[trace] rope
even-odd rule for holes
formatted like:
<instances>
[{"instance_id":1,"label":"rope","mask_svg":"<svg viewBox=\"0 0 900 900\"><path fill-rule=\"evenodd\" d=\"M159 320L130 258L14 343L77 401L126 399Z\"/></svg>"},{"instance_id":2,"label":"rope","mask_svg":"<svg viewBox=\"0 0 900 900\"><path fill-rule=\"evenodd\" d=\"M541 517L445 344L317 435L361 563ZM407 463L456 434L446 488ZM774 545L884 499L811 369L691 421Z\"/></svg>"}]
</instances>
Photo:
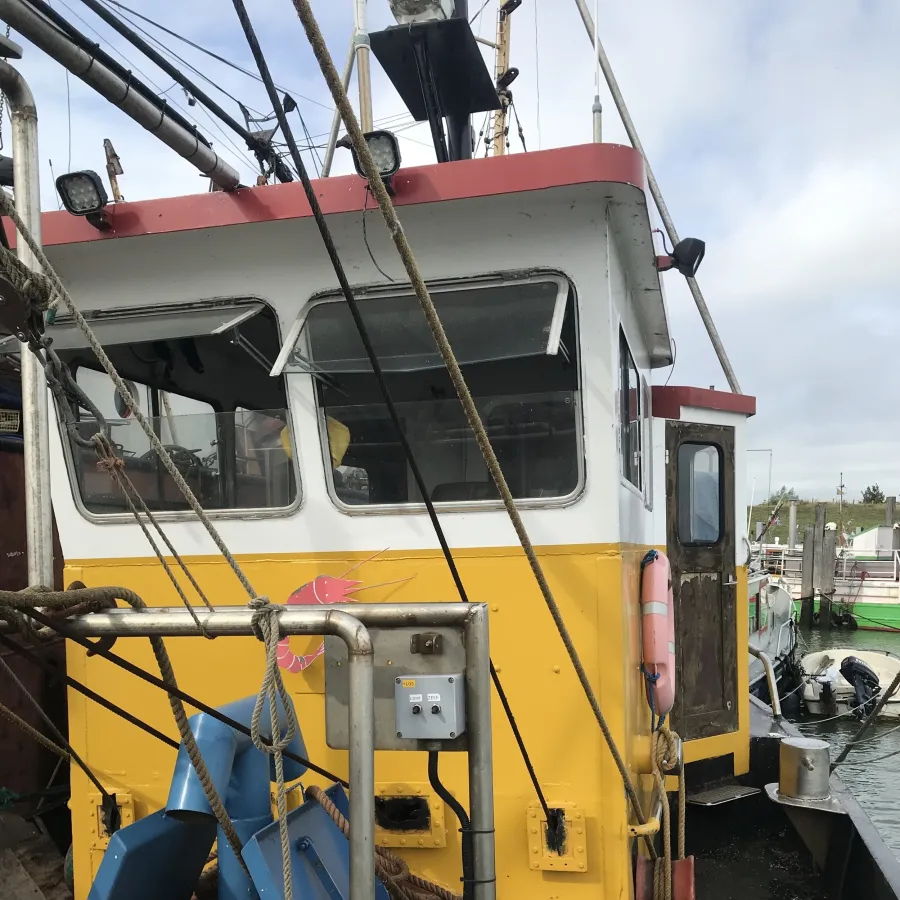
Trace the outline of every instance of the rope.
<instances>
[{"instance_id":1,"label":"rope","mask_svg":"<svg viewBox=\"0 0 900 900\"><path fill-rule=\"evenodd\" d=\"M61 592L30 588L20 592L0 591L0 608L6 606L18 610L30 611L34 605L53 608L72 607L81 602L105 602L121 600L137 611L142 611L148 608L140 596L128 589L120 587L100 587L65 591ZM169 702L183 744L213 813L241 865L245 866L241 855L242 843L223 805L189 725L188 717L181 699L172 693L168 693ZM169 655L161 637L149 637L150 641L163 681L167 685L177 689L177 682Z\"/></svg>"},{"instance_id":2,"label":"rope","mask_svg":"<svg viewBox=\"0 0 900 900\"><path fill-rule=\"evenodd\" d=\"M0 714L23 731L39 744L62 759L68 762L70 758L69 754L62 748L46 737L39 731L33 727L0 702Z\"/></svg>"},{"instance_id":3,"label":"rope","mask_svg":"<svg viewBox=\"0 0 900 900\"><path fill-rule=\"evenodd\" d=\"M82 759L74 750L66 738L47 714L4 659L0 657L0 667L5 673L7 677L18 689L21 694L44 722L50 730L55 738L59 742L59 746L47 739L41 743L59 756L58 749L65 753L65 758L75 762L107 802L115 803L110 794ZM37 734L36 730L30 729Z\"/></svg>"},{"instance_id":4,"label":"rope","mask_svg":"<svg viewBox=\"0 0 900 900\"><path fill-rule=\"evenodd\" d=\"M205 637L209 636L178 581L144 522L136 504L140 505L141 510L155 528L201 598L208 610L213 611L214 608L175 549L165 532L159 524L124 469L124 461L116 455L112 444L105 435L98 433L93 437L92 442L99 459L98 468L107 472L122 494L129 508L195 624Z\"/></svg>"},{"instance_id":5,"label":"rope","mask_svg":"<svg viewBox=\"0 0 900 900\"><path fill-rule=\"evenodd\" d=\"M42 285L48 306L52 291L61 300L135 419L139 424L174 482L253 602L259 598L250 582L195 496L150 423L141 411L129 390L66 289L43 250L21 219L9 194L0 189L0 211L8 215L44 270ZM242 867L246 867L241 854L242 844L215 788L188 724L186 712L180 699L169 693L169 702L184 745L212 810ZM150 639L164 681L173 687L178 685L162 638ZM147 608L139 596L120 588L119 598L137 608ZM282 770L281 801L279 808L283 848L286 837ZM289 731L296 732L296 720L293 705L286 705L286 711L289 721ZM267 666L281 682L276 658L268 653ZM275 755L276 770L283 765L280 749ZM277 707L274 711L273 742L277 731ZM290 875L289 864L286 873L286 886L289 892ZM163 559L155 544L151 541L158 558ZM190 608L182 591L178 588L178 593ZM118 471L118 465L109 468L111 473ZM173 581L174 577L167 565L163 563ZM203 597L195 581L191 580L198 592ZM30 289L27 279L22 289ZM149 533L145 527L144 532L149 538Z\"/></svg>"},{"instance_id":6,"label":"rope","mask_svg":"<svg viewBox=\"0 0 900 900\"><path fill-rule=\"evenodd\" d=\"M361 164L408 275L444 363L448 371L491 476L494 481L541 592L618 770L636 817L642 825L646 820L635 787L603 714L600 705L536 554L462 373L445 333L436 309L418 267L394 207L364 138L356 116L328 50L308 0L292 0L336 105L340 112L354 150ZM649 837L644 839L652 859L656 852Z\"/></svg>"},{"instance_id":7,"label":"rope","mask_svg":"<svg viewBox=\"0 0 900 900\"><path fill-rule=\"evenodd\" d=\"M257 750L274 758L276 781L276 794L284 880L284 900L292 900L292 881L291 848L288 830L283 753L297 734L297 723L290 697L285 687L277 660L280 635L278 617L284 608L272 605L267 598L261 597L251 601L249 605L253 609L252 626L258 638L263 641L266 651L266 665L262 685L256 697L250 725L251 739ZM271 744L263 742L260 733L260 721L264 704L268 700L272 739ZM280 698L287 718L287 726L284 733L280 734L278 707Z\"/></svg>"},{"instance_id":8,"label":"rope","mask_svg":"<svg viewBox=\"0 0 900 900\"><path fill-rule=\"evenodd\" d=\"M440 886L419 877L410 872L404 860L386 848L375 847L375 867L377 876L385 886L392 900L462 900L459 896ZM349 823L322 789L317 786L311 786L306 791L306 797L317 802L342 832L345 838L349 838Z\"/></svg>"},{"instance_id":9,"label":"rope","mask_svg":"<svg viewBox=\"0 0 900 900\"><path fill-rule=\"evenodd\" d=\"M654 900L671 900L672 894L671 821L665 782L665 776L676 769L678 762L678 735L664 726L653 733L651 751L653 775L657 794L661 802L663 834L663 857L655 859L654 872ZM685 859L685 840L686 798L684 776L683 770L679 775L678 800L678 831L677 840L678 860Z\"/></svg>"},{"instance_id":10,"label":"rope","mask_svg":"<svg viewBox=\"0 0 900 900\"><path fill-rule=\"evenodd\" d=\"M9 216L43 268L50 287L66 308L125 403L131 414L139 424L176 485L251 599L256 599L256 593L237 561L231 553L152 427L151 423L141 411L125 382L118 373L82 314L75 304L40 245L34 239L30 231L22 221L8 192L0 189L0 213Z\"/></svg>"}]
</instances>

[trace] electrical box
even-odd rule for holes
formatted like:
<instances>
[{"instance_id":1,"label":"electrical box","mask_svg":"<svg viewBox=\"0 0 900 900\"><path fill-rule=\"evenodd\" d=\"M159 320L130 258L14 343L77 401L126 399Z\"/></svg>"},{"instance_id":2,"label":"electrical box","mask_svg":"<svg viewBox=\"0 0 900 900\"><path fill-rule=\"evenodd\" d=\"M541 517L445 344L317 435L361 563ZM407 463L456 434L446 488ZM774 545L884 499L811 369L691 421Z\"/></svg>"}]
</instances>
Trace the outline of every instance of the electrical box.
<instances>
[{"instance_id":1,"label":"electrical box","mask_svg":"<svg viewBox=\"0 0 900 900\"><path fill-rule=\"evenodd\" d=\"M426 740L442 740L444 752L458 752L467 750L468 736L464 727L446 729L445 733L456 732L455 738L437 737L430 733L423 739L405 733L403 728L397 728L397 681L418 680L423 677L432 677L449 685L449 677L463 686L467 662L463 629L448 626L429 629L411 627L384 629L373 627L368 629L374 648L375 750L406 751L421 751ZM325 690L326 738L328 746L334 749L346 750L350 747L348 710L350 694L347 650L342 640L332 635L325 638ZM445 692L442 687L432 692L442 694L442 707Z\"/></svg>"},{"instance_id":2,"label":"electrical box","mask_svg":"<svg viewBox=\"0 0 900 900\"><path fill-rule=\"evenodd\" d=\"M463 674L445 675L407 675L395 678L395 703L397 738L441 741L454 739L465 730L465 683Z\"/></svg>"}]
</instances>

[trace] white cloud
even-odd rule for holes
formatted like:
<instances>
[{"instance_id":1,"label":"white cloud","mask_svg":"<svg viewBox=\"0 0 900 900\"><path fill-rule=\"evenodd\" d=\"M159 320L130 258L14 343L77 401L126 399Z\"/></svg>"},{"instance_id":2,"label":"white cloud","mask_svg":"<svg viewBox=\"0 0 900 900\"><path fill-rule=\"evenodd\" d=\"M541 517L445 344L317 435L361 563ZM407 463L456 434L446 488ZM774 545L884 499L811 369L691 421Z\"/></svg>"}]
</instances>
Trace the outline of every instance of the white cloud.
<instances>
[{"instance_id":1,"label":"white cloud","mask_svg":"<svg viewBox=\"0 0 900 900\"><path fill-rule=\"evenodd\" d=\"M900 22L897 0L765 0L752 4L649 0L639 5L602 1L600 18L602 38L680 231L705 238L709 247L700 279L744 389L759 396L759 414L750 425L753 445L774 448L773 479L825 497L843 469L848 486L877 479L890 492L900 492L900 471L894 448L900 437L892 412L900 397L884 360L893 360L898 328L895 307L900 285L893 263L900 232L896 211L900 206L900 123L893 114L900 69L894 45ZM522 71L513 92L530 148L568 145L590 140L594 66L587 36L572 0L526 0L512 17L512 63ZM71 167L103 170L102 138L111 137L126 170L121 185L128 199L193 192L202 184L192 168L71 77ZM298 100L314 143L322 144L331 122L329 97L289 0L255 0L248 4L275 76ZM129 0L125 3L252 71L253 62L229 3L206 0L177 5ZM47 158L58 174L68 166L69 136L65 73L30 47L21 65L36 94L40 114L45 208L56 204ZM669 274L666 283L679 355L672 383L725 384L684 283ZM77 12L181 105L250 182L256 172L215 126L166 77L77 3L53 0L64 16ZM167 37L165 44L245 103L264 111L270 107L260 84ZM352 28L352 3L315 0L314 6L337 64L342 66ZM403 107L373 60L375 119L409 123ZM423 124L401 132L405 165L432 161L428 128ZM605 139L625 143L625 134L604 88ZM393 23L386 0L369 0L372 30ZM475 28L492 38L498 0L491 0ZM336 172L350 171L349 154L337 153ZM207 88L233 113L235 103ZM482 0L469 0L473 14Z\"/></svg>"}]
</instances>

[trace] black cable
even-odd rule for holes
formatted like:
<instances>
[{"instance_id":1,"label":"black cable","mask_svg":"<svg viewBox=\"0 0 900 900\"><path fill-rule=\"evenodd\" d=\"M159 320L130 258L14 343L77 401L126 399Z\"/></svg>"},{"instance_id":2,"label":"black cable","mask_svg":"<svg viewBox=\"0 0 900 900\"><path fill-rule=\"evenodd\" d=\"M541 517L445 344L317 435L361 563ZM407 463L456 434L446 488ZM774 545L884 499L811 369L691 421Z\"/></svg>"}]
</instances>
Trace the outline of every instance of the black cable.
<instances>
[{"instance_id":1,"label":"black cable","mask_svg":"<svg viewBox=\"0 0 900 900\"><path fill-rule=\"evenodd\" d=\"M162 115L166 116L189 132L206 147L210 147L210 142L198 132L196 125L190 122L176 110L158 96L145 84L92 41L85 35L79 31L64 17L57 12L43 0L27 0L28 4L47 18L55 25L80 49L109 69L126 83L130 89L139 94L158 109Z\"/></svg>"},{"instance_id":2,"label":"black cable","mask_svg":"<svg viewBox=\"0 0 900 900\"><path fill-rule=\"evenodd\" d=\"M118 830L120 821L120 816L115 800L115 795L110 793L76 751L38 702L16 676L5 660L0 660L0 667L6 670L7 677L12 680L49 728L61 747L79 767L101 795L104 812L107 819L107 831L111 834Z\"/></svg>"},{"instance_id":3,"label":"black cable","mask_svg":"<svg viewBox=\"0 0 900 900\"><path fill-rule=\"evenodd\" d=\"M112 5L149 24L161 31L219 62L257 81L262 82L260 76L242 67L227 58L213 52L191 40L116 0L104 0L108 5ZM314 99L279 85L279 90L288 92L292 95L329 111L333 112L334 108Z\"/></svg>"},{"instance_id":4,"label":"black cable","mask_svg":"<svg viewBox=\"0 0 900 900\"><path fill-rule=\"evenodd\" d=\"M366 187L363 213L362 218L362 229L365 246L371 261L379 273L387 280L393 283L395 279L386 273L381 267L377 261L371 248L368 237L367 228L367 222L368 204L370 193L370 189L368 185Z\"/></svg>"},{"instance_id":5,"label":"black cable","mask_svg":"<svg viewBox=\"0 0 900 900\"><path fill-rule=\"evenodd\" d=\"M54 677L61 678L67 685L104 708L134 725L164 743L175 749L179 749L179 743L90 689L36 654L0 633L0 643L22 657L33 665L44 670Z\"/></svg>"},{"instance_id":6,"label":"black cable","mask_svg":"<svg viewBox=\"0 0 900 900\"><path fill-rule=\"evenodd\" d=\"M80 0L92 11L186 90L198 101L245 141L248 147L257 157L261 165L265 162L274 163L276 176L281 182L294 181L291 173L269 146L261 139L259 134L254 134L236 120L197 85L146 41L140 35L121 19L97 0Z\"/></svg>"},{"instance_id":7,"label":"black cable","mask_svg":"<svg viewBox=\"0 0 900 900\"><path fill-rule=\"evenodd\" d=\"M97 655L116 665L129 673L177 698L246 736L251 736L250 729L237 721L199 700L177 687L171 685L97 643L92 642L75 634L61 621L51 619L35 609L23 610L24 614L55 631L86 649L90 655ZM287 758L299 763L311 771L345 787L349 788L349 783L345 780L299 755L285 750L282 754ZM271 738L261 737L264 743L271 744Z\"/></svg>"},{"instance_id":8,"label":"black cable","mask_svg":"<svg viewBox=\"0 0 900 900\"><path fill-rule=\"evenodd\" d=\"M376 379L390 417L399 439L459 595L463 602L470 603L460 575L400 416L392 397L384 374L339 256L315 190L310 180L252 25L249 19L243 0L232 1L289 149L322 240ZM553 815L538 781L514 717L505 698L496 669L491 661L490 670L492 680L497 690L543 810L549 822Z\"/></svg>"},{"instance_id":9,"label":"black cable","mask_svg":"<svg viewBox=\"0 0 900 900\"><path fill-rule=\"evenodd\" d=\"M439 751L431 749L428 753L428 776L431 787L444 803L453 811L460 823L463 891L463 900L472 900L475 885L473 837L470 819L464 807L447 789L440 780L439 773Z\"/></svg>"}]
</instances>

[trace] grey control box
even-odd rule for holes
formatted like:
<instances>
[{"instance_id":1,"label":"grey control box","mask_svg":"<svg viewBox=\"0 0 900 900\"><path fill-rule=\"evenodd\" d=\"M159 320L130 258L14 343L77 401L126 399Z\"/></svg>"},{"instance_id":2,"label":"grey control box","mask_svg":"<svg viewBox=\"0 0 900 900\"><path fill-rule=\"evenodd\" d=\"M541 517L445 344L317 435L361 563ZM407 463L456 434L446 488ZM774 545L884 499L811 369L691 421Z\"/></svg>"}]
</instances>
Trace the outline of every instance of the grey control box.
<instances>
[{"instance_id":1,"label":"grey control box","mask_svg":"<svg viewBox=\"0 0 900 900\"><path fill-rule=\"evenodd\" d=\"M464 732L466 723L465 714L465 683L463 674L438 675L434 674L420 675L409 674L395 678L396 737L404 739L435 740L453 740Z\"/></svg>"}]
</instances>

